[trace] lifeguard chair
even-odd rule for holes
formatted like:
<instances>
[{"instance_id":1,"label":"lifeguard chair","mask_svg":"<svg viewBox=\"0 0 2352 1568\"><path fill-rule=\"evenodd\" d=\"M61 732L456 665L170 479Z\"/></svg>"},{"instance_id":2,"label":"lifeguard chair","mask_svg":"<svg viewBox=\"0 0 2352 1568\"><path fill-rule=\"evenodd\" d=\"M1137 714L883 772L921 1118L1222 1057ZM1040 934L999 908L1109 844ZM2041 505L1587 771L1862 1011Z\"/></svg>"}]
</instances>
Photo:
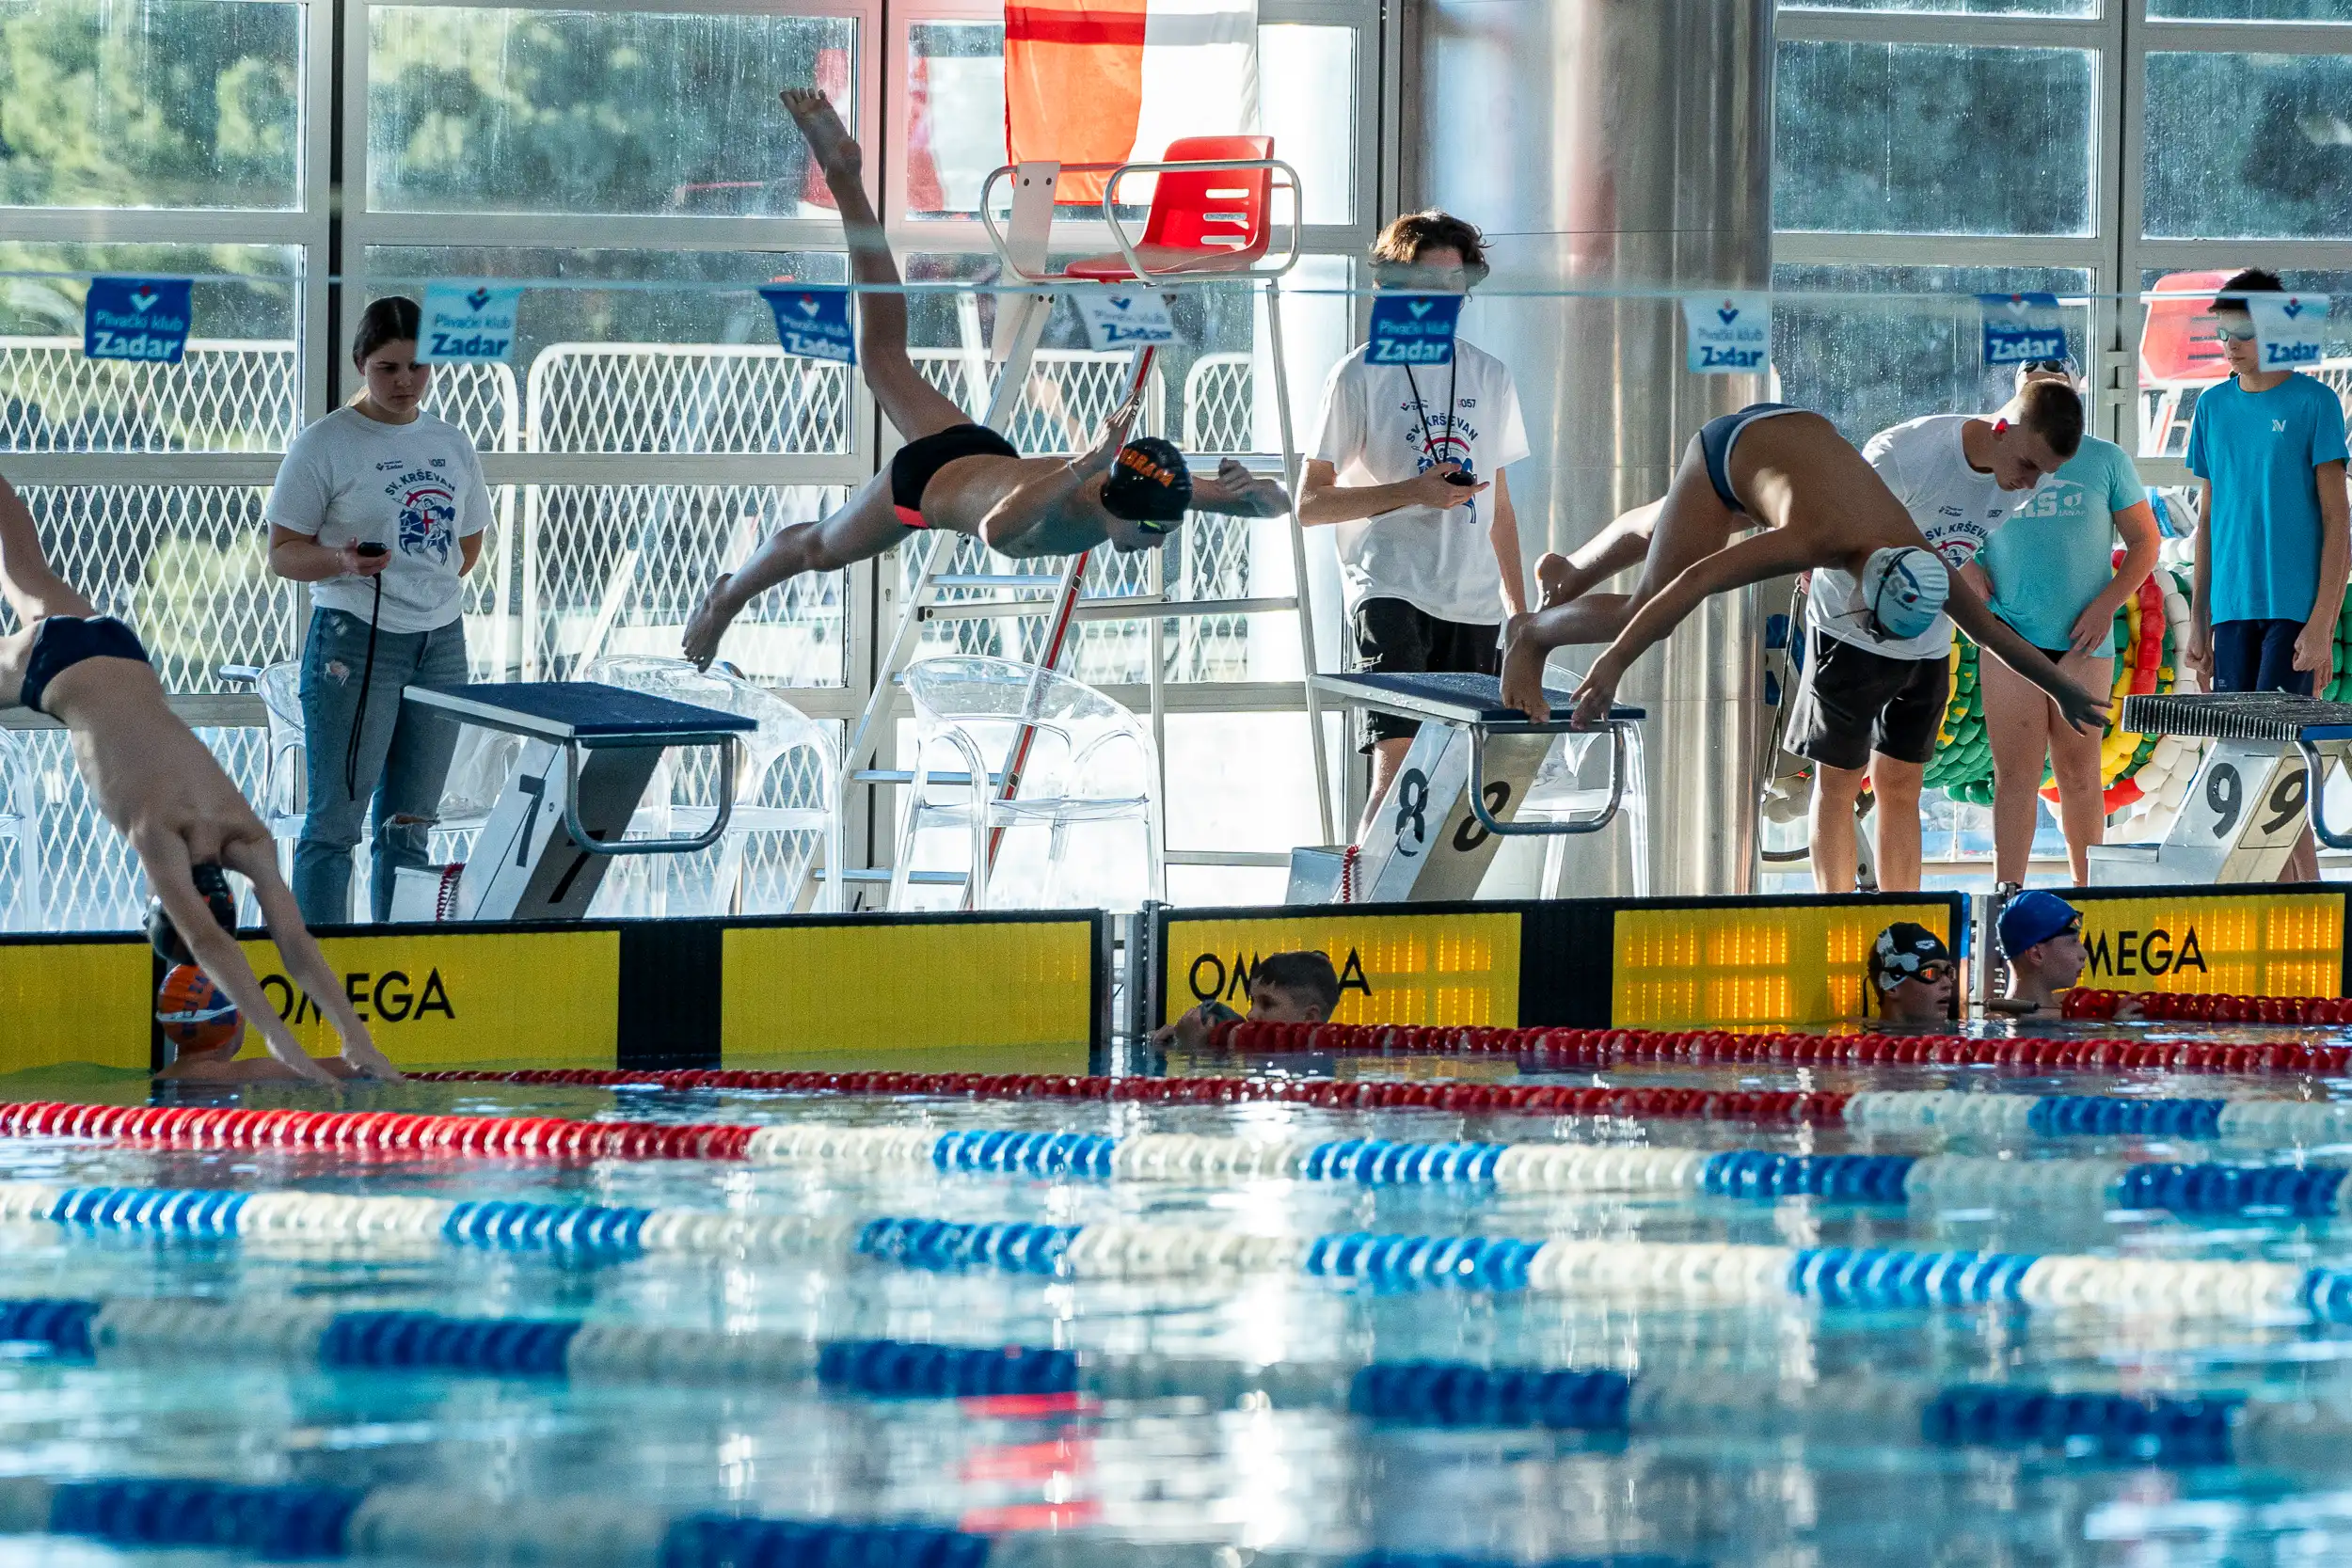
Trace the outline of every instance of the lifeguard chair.
<instances>
[{"instance_id":1,"label":"lifeguard chair","mask_svg":"<svg viewBox=\"0 0 2352 1568\"><path fill-rule=\"evenodd\" d=\"M2185 449L2188 422L2185 394L2217 383L2231 374L2211 310L2215 293L2234 274L2225 271L2170 273L2160 278L2148 296L2140 347L2140 387L2142 395L2155 394L2145 414L2143 447L2145 455L2173 455Z\"/></svg>"}]
</instances>

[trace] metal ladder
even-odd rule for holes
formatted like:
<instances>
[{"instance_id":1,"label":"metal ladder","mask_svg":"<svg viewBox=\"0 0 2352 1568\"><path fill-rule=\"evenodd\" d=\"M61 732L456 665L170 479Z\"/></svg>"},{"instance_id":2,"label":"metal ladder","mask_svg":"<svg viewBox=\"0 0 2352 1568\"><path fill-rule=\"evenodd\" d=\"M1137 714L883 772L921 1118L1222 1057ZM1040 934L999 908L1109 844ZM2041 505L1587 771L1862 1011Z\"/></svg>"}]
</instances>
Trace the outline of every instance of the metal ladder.
<instances>
[{"instance_id":1,"label":"metal ladder","mask_svg":"<svg viewBox=\"0 0 2352 1568\"><path fill-rule=\"evenodd\" d=\"M894 635L879 658L873 685L843 754L841 811L846 814L856 787L969 785L964 772L932 771L921 782L909 770L870 766L924 626L931 622L1000 617L1048 617L1040 667L1058 668L1076 623L1146 620L1149 706L1161 799L1167 799L1165 635L1168 619L1292 611L1298 626L1320 824L1327 842L1334 835L1329 770L1322 716L1304 536L1294 513L1289 521L1295 586L1291 594L1208 600L1169 599L1166 591L1164 547L1150 552L1150 586L1144 594L1088 598L1082 591L1089 552L1065 559L1058 572L949 572L963 535L933 534L910 584ZM1053 292L1001 294L995 334L986 358L998 368L982 422L1009 435L1028 386L1055 296ZM1029 164L1019 170L1009 231L999 239L999 258L1009 277L1034 276L1047 256L1057 168ZM1284 489L1295 498L1300 473L1281 332L1279 278L1265 277L1270 347L1275 377ZM1017 791L1030 735L1025 727L988 783L1006 800ZM889 883L893 872L887 864L842 868L840 878L849 886ZM914 871L908 878L913 885L968 886L962 871ZM966 375L978 368L977 308L964 312ZM1153 373L1154 351L1144 347L1132 359L1128 388ZM1164 884L1164 865L1194 859L1164 848L1153 880ZM940 596L977 589L994 590L997 596L975 599ZM1148 404L1137 429L1153 433L1154 411ZM1211 854L1199 863L1233 863L1229 854ZM1195 454L1251 460L1255 453ZM992 858L1001 833L989 835ZM1103 287L1073 280L1067 288Z\"/></svg>"}]
</instances>

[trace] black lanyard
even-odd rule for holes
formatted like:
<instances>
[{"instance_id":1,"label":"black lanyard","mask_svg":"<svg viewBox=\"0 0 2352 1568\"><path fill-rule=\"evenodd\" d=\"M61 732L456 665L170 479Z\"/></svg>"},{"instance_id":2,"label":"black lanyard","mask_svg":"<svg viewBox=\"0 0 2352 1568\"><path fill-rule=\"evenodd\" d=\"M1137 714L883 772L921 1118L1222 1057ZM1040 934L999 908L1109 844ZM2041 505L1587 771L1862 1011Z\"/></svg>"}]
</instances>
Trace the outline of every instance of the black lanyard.
<instances>
[{"instance_id":1,"label":"black lanyard","mask_svg":"<svg viewBox=\"0 0 2352 1568\"><path fill-rule=\"evenodd\" d=\"M1422 430L1424 452L1434 466L1439 461L1428 414L1410 364L1404 367ZM1449 365L1449 378L1447 436L1452 439L1455 426L1455 397L1458 387L1458 371L1460 360L1460 347L1457 341ZM1465 502L1475 519L1475 503L1473 499Z\"/></svg>"}]
</instances>

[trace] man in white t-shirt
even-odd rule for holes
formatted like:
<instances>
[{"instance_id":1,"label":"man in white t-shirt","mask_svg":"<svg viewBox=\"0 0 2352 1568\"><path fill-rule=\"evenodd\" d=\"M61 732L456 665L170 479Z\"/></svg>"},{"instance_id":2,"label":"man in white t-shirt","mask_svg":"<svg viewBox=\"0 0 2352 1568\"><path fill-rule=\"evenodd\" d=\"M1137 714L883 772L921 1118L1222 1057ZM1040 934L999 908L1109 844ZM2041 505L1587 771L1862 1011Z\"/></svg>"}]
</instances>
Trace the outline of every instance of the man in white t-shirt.
<instances>
[{"instance_id":1,"label":"man in white t-shirt","mask_svg":"<svg viewBox=\"0 0 2352 1568\"><path fill-rule=\"evenodd\" d=\"M1922 856L1918 804L1925 765L1931 760L1947 701L1953 632L1943 614L1915 638L1889 641L1872 637L1861 587L1846 571L1823 567L1812 572L1804 669L1788 717L1785 747L1817 764L1810 823L1810 857L1817 892L1851 893L1857 878L1855 807L1866 778L1872 787L1877 878L1883 891L1916 891ZM2021 394L2016 420L1947 415L1919 418L1878 434L1862 453L1951 570L1966 567L1994 530L2079 448L2085 427L2082 404L2070 386L2042 381Z\"/></svg>"},{"instance_id":2,"label":"man in white t-shirt","mask_svg":"<svg viewBox=\"0 0 2352 1568\"><path fill-rule=\"evenodd\" d=\"M1297 515L1304 526L1334 525L1359 670L1499 673L1502 621L1525 610L1523 567L1516 518L1502 469L1530 452L1516 387L1502 362L1456 337L1452 364L1442 367L1372 366L1361 346L1333 369L1304 467ZM1405 214L1389 223L1373 248L1372 261L1382 281L1461 292L1486 275L1483 238L1475 227L1440 211ZM1413 720L1363 710L1360 746L1374 757L1369 799L1359 836L1373 820L1419 726Z\"/></svg>"}]
</instances>

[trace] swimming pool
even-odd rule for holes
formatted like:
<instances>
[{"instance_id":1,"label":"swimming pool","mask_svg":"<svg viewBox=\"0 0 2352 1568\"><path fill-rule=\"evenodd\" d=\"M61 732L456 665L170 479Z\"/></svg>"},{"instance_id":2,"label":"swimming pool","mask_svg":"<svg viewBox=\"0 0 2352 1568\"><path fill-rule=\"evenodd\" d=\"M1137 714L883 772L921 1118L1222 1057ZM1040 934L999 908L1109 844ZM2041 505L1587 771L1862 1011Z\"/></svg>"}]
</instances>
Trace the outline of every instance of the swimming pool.
<instances>
[{"instance_id":1,"label":"swimming pool","mask_svg":"<svg viewBox=\"0 0 2352 1568\"><path fill-rule=\"evenodd\" d=\"M380 1148L266 1148L287 1122L216 1117L169 1137L0 1137L0 1550L20 1560L120 1560L158 1543L215 1542L232 1556L658 1564L1406 1563L2311 1562L2352 1557L2352 1388L2333 1371L2352 1317L2350 1248L2338 1239L2352 1135L2230 1107L2317 1092L2294 1077L1888 1067L1624 1066L1601 1072L1414 1055L1238 1057L1199 1066L1373 1079L1472 1072L1488 1082L1810 1093L1812 1120L1449 1110L421 1082L358 1090L347 1106L416 1117ZM434 1148L427 1117L757 1126L726 1159L474 1157ZM7 1099L146 1103L145 1085L47 1075ZM157 1101L253 1109L325 1104L280 1089Z\"/></svg>"}]
</instances>

